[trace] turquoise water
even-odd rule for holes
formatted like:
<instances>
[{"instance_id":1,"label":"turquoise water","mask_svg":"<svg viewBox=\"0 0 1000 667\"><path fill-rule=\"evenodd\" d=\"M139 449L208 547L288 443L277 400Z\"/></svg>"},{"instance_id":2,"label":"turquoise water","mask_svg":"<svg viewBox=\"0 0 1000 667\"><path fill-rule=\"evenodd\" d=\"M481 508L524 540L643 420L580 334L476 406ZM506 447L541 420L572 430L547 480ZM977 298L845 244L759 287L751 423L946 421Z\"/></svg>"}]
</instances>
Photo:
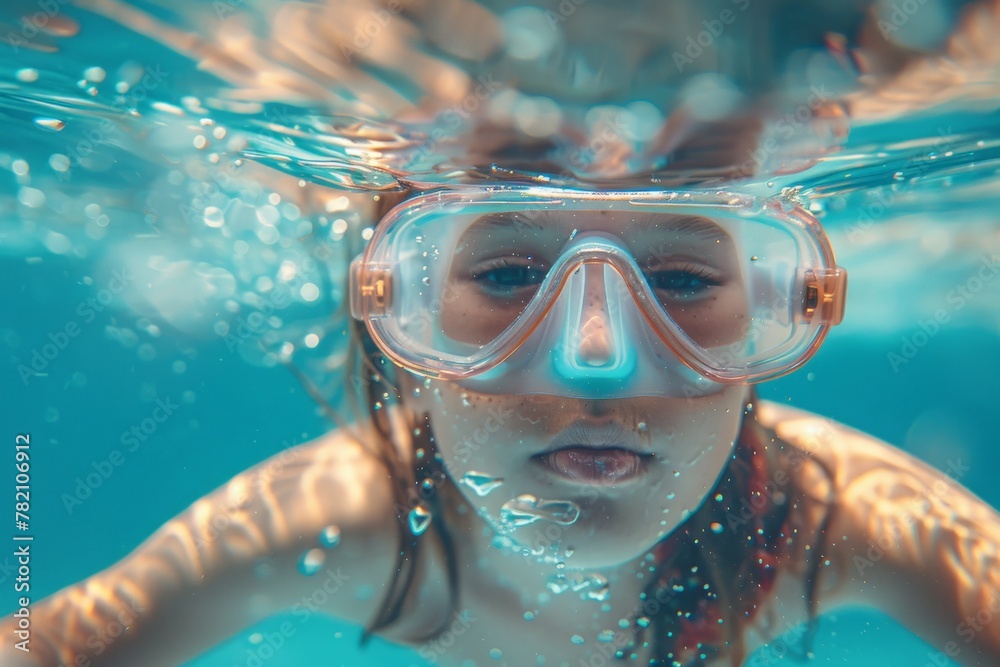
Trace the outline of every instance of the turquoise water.
<instances>
[{"instance_id":1,"label":"turquoise water","mask_svg":"<svg viewBox=\"0 0 1000 667\"><path fill-rule=\"evenodd\" d=\"M33 591L44 596L117 561L168 519L235 474L288 446L316 437L330 428L315 404L279 359L290 355L335 400L339 377L320 362L340 350L340 324L332 315L341 299L346 241L336 221L356 224L349 211L369 195L329 195L328 186L393 187L395 180L371 166L432 165L434 153L419 152L406 130L371 121L363 126L312 105L234 100L219 77L198 68L162 30L141 34L106 17L66 6L78 26L78 37L49 36L61 53L0 46L0 276L5 431L33 434ZM997 508L1000 490L994 482L1000 414L1000 277L977 277L1000 249L996 182L1000 172L999 105L977 93L901 119L856 124L847 143L806 170L747 185L763 193L797 186L827 226L841 263L851 274L847 318L805 369L761 387L762 396L832 417L899 446L942 470L961 461L960 482ZM816 665L935 665L936 650L880 614L856 611L822 619L814 651ZM359 628L316 617L303 623L291 616L297 632L264 664L422 665L414 653L378 642L362 653L356 647ZM189 664L201 667L252 665L261 643L284 619L277 618L250 629ZM201 32L208 9L186 12L145 4L138 6L179 31ZM171 406L171 415L114 461L108 458L126 432L149 418L160 401ZM0 568L3 611L15 607L8 568ZM80 480L103 469L99 487L79 489ZM282 277L297 290L278 299ZM227 11L251 11L251 4L235 3ZM288 262L301 268L290 280Z\"/></svg>"}]
</instances>

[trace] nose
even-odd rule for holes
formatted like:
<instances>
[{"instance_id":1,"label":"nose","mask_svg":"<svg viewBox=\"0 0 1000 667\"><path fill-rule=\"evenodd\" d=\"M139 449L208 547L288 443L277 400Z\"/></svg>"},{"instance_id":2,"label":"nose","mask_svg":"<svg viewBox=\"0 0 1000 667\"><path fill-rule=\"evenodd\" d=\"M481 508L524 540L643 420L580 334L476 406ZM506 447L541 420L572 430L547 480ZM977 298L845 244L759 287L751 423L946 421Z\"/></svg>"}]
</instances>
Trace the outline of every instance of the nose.
<instances>
[{"instance_id":1,"label":"nose","mask_svg":"<svg viewBox=\"0 0 1000 667\"><path fill-rule=\"evenodd\" d=\"M597 261L582 264L569 279L560 298L564 303L561 342L553 351L556 374L567 381L610 382L622 383L635 371L635 355L626 344L627 333L624 329L622 298L630 298L618 272L609 263Z\"/></svg>"},{"instance_id":2,"label":"nose","mask_svg":"<svg viewBox=\"0 0 1000 667\"><path fill-rule=\"evenodd\" d=\"M584 272L583 301L578 328L579 341L575 352L578 364L583 367L601 368L614 363L615 333L612 328L608 297L604 273L607 268L603 263L590 263L580 268Z\"/></svg>"}]
</instances>

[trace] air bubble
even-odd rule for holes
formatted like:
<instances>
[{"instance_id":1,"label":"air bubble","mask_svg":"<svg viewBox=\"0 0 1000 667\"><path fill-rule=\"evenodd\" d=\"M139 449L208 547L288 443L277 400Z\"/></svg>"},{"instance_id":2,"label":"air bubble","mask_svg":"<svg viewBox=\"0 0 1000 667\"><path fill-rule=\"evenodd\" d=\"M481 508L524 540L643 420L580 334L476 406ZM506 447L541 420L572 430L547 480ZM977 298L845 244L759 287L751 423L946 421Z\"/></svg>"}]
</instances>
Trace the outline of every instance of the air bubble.
<instances>
[{"instance_id":1,"label":"air bubble","mask_svg":"<svg viewBox=\"0 0 1000 667\"><path fill-rule=\"evenodd\" d=\"M84 70L83 74L86 79L92 82L99 83L104 81L106 77L106 73L104 69L97 66L93 66Z\"/></svg>"},{"instance_id":2,"label":"air bubble","mask_svg":"<svg viewBox=\"0 0 1000 667\"><path fill-rule=\"evenodd\" d=\"M322 567L325 561L326 556L324 551L317 548L313 548L304 553L299 562L299 569L300 573L306 576L311 576L316 574Z\"/></svg>"},{"instance_id":3,"label":"air bubble","mask_svg":"<svg viewBox=\"0 0 1000 667\"><path fill-rule=\"evenodd\" d=\"M331 548L339 544L341 535L339 527L331 524L322 530L319 536L319 543L325 547Z\"/></svg>"},{"instance_id":4,"label":"air bubble","mask_svg":"<svg viewBox=\"0 0 1000 667\"><path fill-rule=\"evenodd\" d=\"M430 510L423 505L418 505L409 511L408 520L409 527L413 536L420 536L425 532L430 524L432 517Z\"/></svg>"},{"instance_id":5,"label":"air bubble","mask_svg":"<svg viewBox=\"0 0 1000 667\"><path fill-rule=\"evenodd\" d=\"M65 128L65 124L62 120L46 117L38 117L34 119L35 124L43 128L54 131L60 131Z\"/></svg>"},{"instance_id":6,"label":"air bubble","mask_svg":"<svg viewBox=\"0 0 1000 667\"><path fill-rule=\"evenodd\" d=\"M542 500L530 494L523 494L505 503L500 510L500 521L505 527L515 528L531 524L541 519L547 520L560 525L572 525L579 518L580 507L571 501L559 500Z\"/></svg>"},{"instance_id":7,"label":"air bubble","mask_svg":"<svg viewBox=\"0 0 1000 667\"><path fill-rule=\"evenodd\" d=\"M225 222L225 218L223 212L218 207L212 206L207 206L203 213L203 218L206 225L213 228L221 228Z\"/></svg>"},{"instance_id":8,"label":"air bubble","mask_svg":"<svg viewBox=\"0 0 1000 667\"><path fill-rule=\"evenodd\" d=\"M461 483L470 488L480 497L485 496L503 484L503 478L496 477L483 473L475 471L470 471L461 478Z\"/></svg>"}]
</instances>

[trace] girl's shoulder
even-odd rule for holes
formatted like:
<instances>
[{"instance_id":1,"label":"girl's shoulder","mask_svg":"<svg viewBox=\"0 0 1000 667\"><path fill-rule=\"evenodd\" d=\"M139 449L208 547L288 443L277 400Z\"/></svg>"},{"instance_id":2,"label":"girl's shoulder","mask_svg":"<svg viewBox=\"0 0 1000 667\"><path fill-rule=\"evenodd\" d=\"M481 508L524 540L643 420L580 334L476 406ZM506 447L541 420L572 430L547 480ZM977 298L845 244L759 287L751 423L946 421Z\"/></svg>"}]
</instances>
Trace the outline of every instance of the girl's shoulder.
<instances>
[{"instance_id":1,"label":"girl's shoulder","mask_svg":"<svg viewBox=\"0 0 1000 667\"><path fill-rule=\"evenodd\" d=\"M1000 615L1000 514L958 483L971 467L957 453L941 471L878 439L823 416L763 401L758 407L758 420L790 448L790 461L811 461L816 465L790 465L788 473L806 500L796 513L803 533L817 537L804 559L818 558L817 600L819 612L856 604L883 610L960 661L1000 657L1000 623L970 624L968 620Z\"/></svg>"}]
</instances>

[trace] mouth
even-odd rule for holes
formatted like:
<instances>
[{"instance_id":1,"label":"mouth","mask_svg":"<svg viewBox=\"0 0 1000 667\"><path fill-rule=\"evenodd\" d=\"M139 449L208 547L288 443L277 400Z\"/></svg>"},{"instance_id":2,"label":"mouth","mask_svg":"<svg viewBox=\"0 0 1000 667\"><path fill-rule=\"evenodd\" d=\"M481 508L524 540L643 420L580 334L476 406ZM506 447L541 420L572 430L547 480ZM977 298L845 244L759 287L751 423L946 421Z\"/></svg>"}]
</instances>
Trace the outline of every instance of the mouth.
<instances>
[{"instance_id":1,"label":"mouth","mask_svg":"<svg viewBox=\"0 0 1000 667\"><path fill-rule=\"evenodd\" d=\"M653 454L642 450L638 445L636 435L615 423L597 426L583 422L575 422L554 437L548 449L531 458L548 471L559 477L579 483L595 485L605 485L620 484L638 479L645 473Z\"/></svg>"}]
</instances>

